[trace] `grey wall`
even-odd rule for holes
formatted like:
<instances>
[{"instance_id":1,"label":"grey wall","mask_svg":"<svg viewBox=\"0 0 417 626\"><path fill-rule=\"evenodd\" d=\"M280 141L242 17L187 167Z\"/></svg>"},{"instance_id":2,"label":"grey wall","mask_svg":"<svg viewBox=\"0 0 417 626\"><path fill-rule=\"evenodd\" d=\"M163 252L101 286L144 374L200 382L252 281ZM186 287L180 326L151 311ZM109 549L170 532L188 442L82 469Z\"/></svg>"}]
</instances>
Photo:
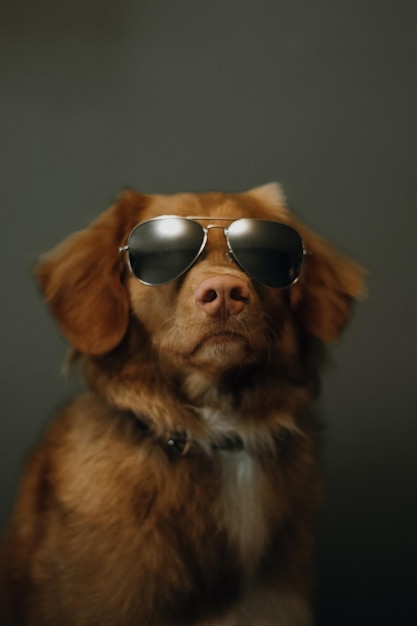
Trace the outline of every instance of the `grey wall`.
<instances>
[{"instance_id":1,"label":"grey wall","mask_svg":"<svg viewBox=\"0 0 417 626\"><path fill-rule=\"evenodd\" d=\"M417 3L413 0L146 0L73 0L28 2L3 3L0 24L1 106L1 362L0 485L2 521L9 511L21 460L46 421L74 387L59 376L65 348L39 297L30 273L35 258L73 230L83 227L110 203L119 189L127 184L148 192L211 189L239 190L279 178L303 219L371 269L368 301L357 308L355 318L343 341L333 351L335 365L326 371L322 408L327 427L325 465L328 489L320 530L321 625L409 624L417 586L416 439L417 435L415 346L417 257L416 234Z\"/></svg>"}]
</instances>

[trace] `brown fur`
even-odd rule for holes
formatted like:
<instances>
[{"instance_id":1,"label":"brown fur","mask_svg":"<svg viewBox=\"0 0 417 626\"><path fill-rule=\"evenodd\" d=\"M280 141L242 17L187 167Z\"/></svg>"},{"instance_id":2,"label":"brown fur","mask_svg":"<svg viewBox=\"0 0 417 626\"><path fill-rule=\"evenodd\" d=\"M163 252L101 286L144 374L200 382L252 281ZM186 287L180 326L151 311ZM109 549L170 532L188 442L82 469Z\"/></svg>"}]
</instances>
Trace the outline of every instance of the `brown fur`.
<instances>
[{"instance_id":1,"label":"brown fur","mask_svg":"<svg viewBox=\"0 0 417 626\"><path fill-rule=\"evenodd\" d=\"M270 185L242 194L178 194L170 196L147 196L129 190L88 228L72 236L43 258L35 271L46 300L91 388L61 412L29 459L2 549L0 613L4 626L166 626L176 624L184 626L308 626L311 622L314 527L321 496L317 425L311 408L318 391L318 371L322 362L323 344L336 340L349 319L352 301L363 294L363 270L301 224L286 208L278 185ZM222 230L210 231L206 254L183 278L162 287L146 287L128 272L125 255L117 252L136 223L161 214L268 218L286 222L298 229L311 256L306 257L298 283L283 291L257 285L225 257ZM240 314L212 316L196 304L195 292L204 279L227 275L238 279L250 293ZM223 437L240 435L245 450L217 450ZM187 445L177 451L167 443L174 431L187 432ZM137 416L151 426L146 431Z\"/></svg>"}]
</instances>

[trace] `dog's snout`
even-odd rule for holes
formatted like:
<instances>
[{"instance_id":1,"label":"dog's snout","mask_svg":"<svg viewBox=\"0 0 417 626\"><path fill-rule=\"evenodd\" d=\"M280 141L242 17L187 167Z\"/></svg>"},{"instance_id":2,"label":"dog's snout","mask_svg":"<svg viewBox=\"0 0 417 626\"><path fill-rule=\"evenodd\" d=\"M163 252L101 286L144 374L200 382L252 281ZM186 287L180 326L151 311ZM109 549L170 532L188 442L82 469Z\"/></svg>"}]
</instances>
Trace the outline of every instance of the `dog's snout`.
<instances>
[{"instance_id":1,"label":"dog's snout","mask_svg":"<svg viewBox=\"0 0 417 626\"><path fill-rule=\"evenodd\" d=\"M236 315L242 311L249 299L249 290L245 283L239 278L231 275L225 275L211 277L203 281L196 290L195 295L197 306L203 310L208 315L212 317L221 317L225 318L231 316Z\"/></svg>"}]
</instances>

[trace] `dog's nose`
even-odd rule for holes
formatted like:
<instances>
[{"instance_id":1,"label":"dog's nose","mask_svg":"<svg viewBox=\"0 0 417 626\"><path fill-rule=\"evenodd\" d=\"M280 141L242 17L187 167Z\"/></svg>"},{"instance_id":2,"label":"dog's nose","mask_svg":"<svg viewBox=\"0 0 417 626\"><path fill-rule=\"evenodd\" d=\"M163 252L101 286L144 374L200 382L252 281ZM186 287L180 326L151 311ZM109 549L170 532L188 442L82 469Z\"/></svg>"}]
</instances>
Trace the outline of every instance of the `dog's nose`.
<instances>
[{"instance_id":1,"label":"dog's nose","mask_svg":"<svg viewBox=\"0 0 417 626\"><path fill-rule=\"evenodd\" d=\"M212 317L219 317L226 318L230 316L236 315L243 310L249 298L249 290L245 283L237 277L229 275L215 276L203 281L196 290L195 294L197 306L204 310L206 314Z\"/></svg>"}]
</instances>

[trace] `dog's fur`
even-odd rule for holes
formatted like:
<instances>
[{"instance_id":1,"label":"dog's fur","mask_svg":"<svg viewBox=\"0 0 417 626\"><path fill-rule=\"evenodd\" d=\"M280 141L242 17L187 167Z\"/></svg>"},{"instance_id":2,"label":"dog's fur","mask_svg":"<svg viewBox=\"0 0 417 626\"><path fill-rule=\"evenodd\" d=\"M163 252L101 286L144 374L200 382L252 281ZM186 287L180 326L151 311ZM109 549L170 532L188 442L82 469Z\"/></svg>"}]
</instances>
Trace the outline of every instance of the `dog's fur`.
<instances>
[{"instance_id":1,"label":"dog's fur","mask_svg":"<svg viewBox=\"0 0 417 626\"><path fill-rule=\"evenodd\" d=\"M317 422L311 409L318 392L324 345L337 339L349 319L352 301L364 294L362 267L347 259L298 221L287 209L279 185L271 184L240 194L204 194L146 195L128 190L86 230L76 233L40 260L36 273L44 296L85 375L90 391L76 398L54 421L29 459L3 545L1 561L1 623L6 626L262 626L306 626L312 623L313 538L316 515L322 496ZM223 230L210 230L205 254L182 278L161 287L143 286L129 271L125 255L118 250L136 223L163 214L264 218L286 222L297 229L310 253L305 259L299 281L287 290L268 288L256 284L226 257ZM240 288L218 307L199 295L203 282L221 279Z\"/></svg>"}]
</instances>

